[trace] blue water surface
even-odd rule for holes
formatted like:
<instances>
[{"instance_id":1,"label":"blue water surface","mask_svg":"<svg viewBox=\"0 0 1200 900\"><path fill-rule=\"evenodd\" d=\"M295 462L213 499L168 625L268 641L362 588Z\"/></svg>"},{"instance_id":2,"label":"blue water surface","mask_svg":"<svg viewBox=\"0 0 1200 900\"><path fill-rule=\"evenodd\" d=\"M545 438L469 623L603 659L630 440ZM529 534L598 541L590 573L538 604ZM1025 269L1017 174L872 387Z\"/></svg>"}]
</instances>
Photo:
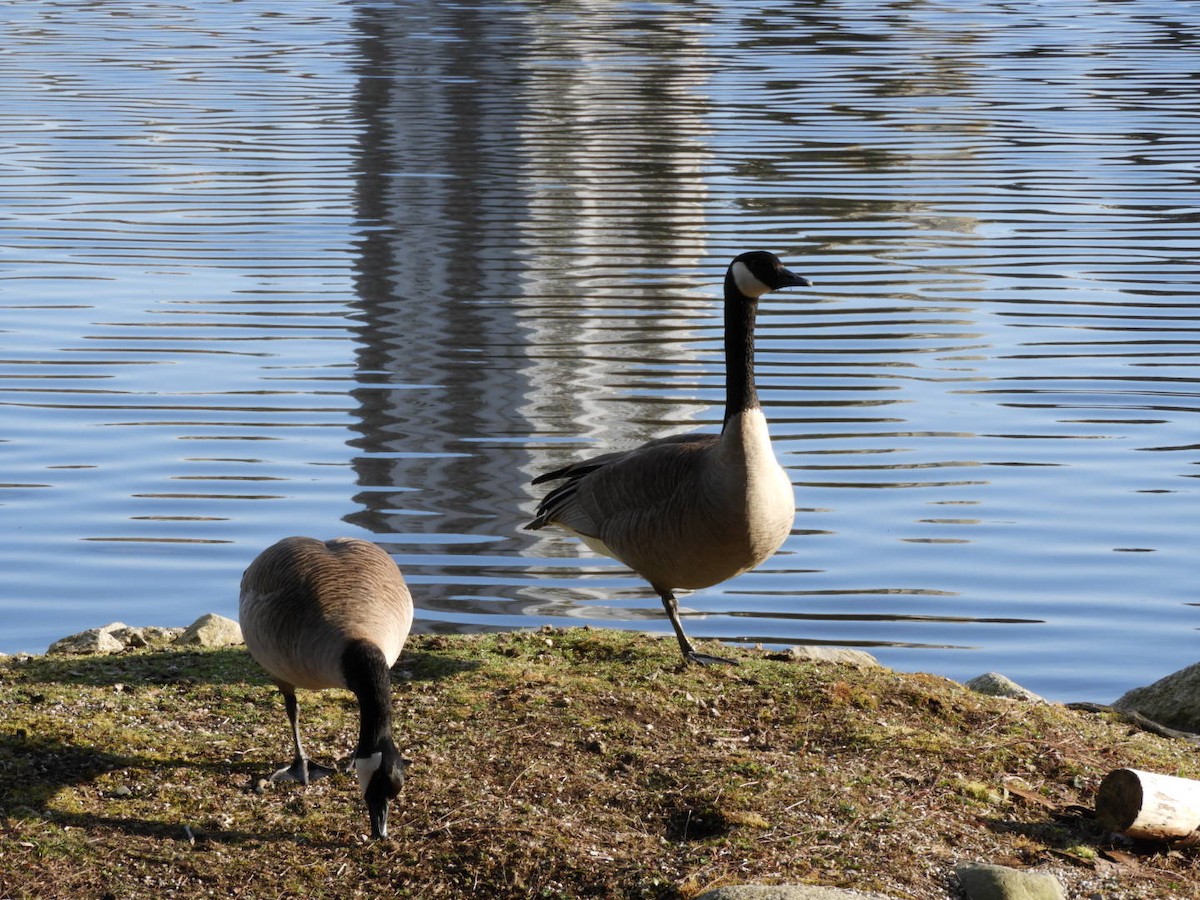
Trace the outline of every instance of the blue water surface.
<instances>
[{"instance_id":1,"label":"blue water surface","mask_svg":"<svg viewBox=\"0 0 1200 900\"><path fill-rule=\"evenodd\" d=\"M770 248L817 283L764 300L758 338L759 384L778 452L796 487L796 530L781 552L757 570L682 599L692 636L772 646L818 642L867 648L889 665L962 679L995 669L1052 698L1104 700L1197 661L1200 434L1200 119L1193 87L1200 23L1164 1L926 4L834 2L597 4L377 2L5 3L10 28L0 63L0 209L0 652L41 651L59 636L109 622L183 625L208 610L235 616L239 574L258 551L284 534L371 536L396 556L414 589L420 630L452 632L582 623L670 633L655 595L631 573L561 534L522 531L540 493L531 477L581 455L683 430L719 428L723 390L719 301L724 266L743 249Z\"/></svg>"}]
</instances>

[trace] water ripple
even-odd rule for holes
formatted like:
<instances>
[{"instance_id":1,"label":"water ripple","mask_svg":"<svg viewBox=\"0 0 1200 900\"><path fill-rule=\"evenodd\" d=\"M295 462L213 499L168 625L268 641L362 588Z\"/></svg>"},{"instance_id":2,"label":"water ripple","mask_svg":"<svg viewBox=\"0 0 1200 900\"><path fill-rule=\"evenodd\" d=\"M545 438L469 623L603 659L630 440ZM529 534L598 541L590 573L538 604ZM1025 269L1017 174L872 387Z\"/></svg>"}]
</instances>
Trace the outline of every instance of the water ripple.
<instances>
[{"instance_id":1,"label":"water ripple","mask_svg":"<svg viewBox=\"0 0 1200 900\"><path fill-rule=\"evenodd\" d=\"M527 479L557 462L679 430L718 427L723 393L717 299L727 259L750 246L773 248L818 285L764 300L758 342L761 395L797 495L797 527L781 553L754 572L684 599L695 637L868 646L892 665L966 677L994 668L1056 698L1104 699L1194 661L1196 493L1200 339L1196 267L1200 156L1192 79L1200 29L1158 4L980 2L958 5L677 2L622 7L406 3L201 3L13 4L0 76L3 85L0 250L0 517L7 533L0 650L39 649L64 632L114 619L174 625L208 610L234 612L239 571L261 546L288 532L369 534L393 551L414 585L421 629L451 631L581 623L666 631L656 599L630 574L562 537L520 531L536 499Z\"/></svg>"}]
</instances>

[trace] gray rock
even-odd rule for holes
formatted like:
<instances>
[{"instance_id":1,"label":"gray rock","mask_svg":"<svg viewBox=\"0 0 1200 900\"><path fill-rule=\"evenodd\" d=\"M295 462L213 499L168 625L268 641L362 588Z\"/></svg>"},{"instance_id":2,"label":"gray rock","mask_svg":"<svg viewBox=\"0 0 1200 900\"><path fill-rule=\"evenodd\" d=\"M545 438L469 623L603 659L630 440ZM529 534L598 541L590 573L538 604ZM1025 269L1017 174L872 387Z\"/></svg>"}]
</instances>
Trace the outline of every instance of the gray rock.
<instances>
[{"instance_id":1,"label":"gray rock","mask_svg":"<svg viewBox=\"0 0 1200 900\"><path fill-rule=\"evenodd\" d=\"M708 891L698 896L695 900L889 900L879 894L866 894L850 890L812 885L760 885L746 884L725 886Z\"/></svg>"},{"instance_id":2,"label":"gray rock","mask_svg":"<svg viewBox=\"0 0 1200 900\"><path fill-rule=\"evenodd\" d=\"M243 644L243 638L239 623L231 619L215 614L210 613L202 616L195 621L175 639L175 643L205 647L219 647Z\"/></svg>"},{"instance_id":3,"label":"gray rock","mask_svg":"<svg viewBox=\"0 0 1200 900\"><path fill-rule=\"evenodd\" d=\"M847 648L819 645L792 646L786 653L777 654L771 658L794 662L820 662L851 665L860 668L880 668L881 664L870 654L863 651Z\"/></svg>"},{"instance_id":4,"label":"gray rock","mask_svg":"<svg viewBox=\"0 0 1200 900\"><path fill-rule=\"evenodd\" d=\"M1047 872L1032 870L1021 870L985 863L963 862L956 865L956 874L968 900L1065 900L1064 890L1056 877Z\"/></svg>"},{"instance_id":5,"label":"gray rock","mask_svg":"<svg viewBox=\"0 0 1200 900\"><path fill-rule=\"evenodd\" d=\"M96 630L103 633L117 641L124 647L128 645L137 645L142 639L142 629L135 627L125 625L121 623L113 623Z\"/></svg>"},{"instance_id":6,"label":"gray rock","mask_svg":"<svg viewBox=\"0 0 1200 900\"><path fill-rule=\"evenodd\" d=\"M1177 730L1200 734L1200 662L1169 675L1150 685L1130 690L1112 705L1118 709L1137 712L1158 723Z\"/></svg>"},{"instance_id":7,"label":"gray rock","mask_svg":"<svg viewBox=\"0 0 1200 900\"><path fill-rule=\"evenodd\" d=\"M132 627L120 622L114 622L107 625L82 632L61 639L48 647L47 654L81 654L114 653L130 648L140 648L169 642L183 633L183 628Z\"/></svg>"},{"instance_id":8,"label":"gray rock","mask_svg":"<svg viewBox=\"0 0 1200 900\"><path fill-rule=\"evenodd\" d=\"M110 624L65 637L52 644L47 650L47 654L67 654L71 655L119 652L125 648L125 643L114 635L129 629L124 623L116 622Z\"/></svg>"},{"instance_id":9,"label":"gray rock","mask_svg":"<svg viewBox=\"0 0 1200 900\"><path fill-rule=\"evenodd\" d=\"M137 648L147 646L148 642L143 628L122 626L122 627L114 629L109 632L110 636L119 641L125 647L130 647Z\"/></svg>"},{"instance_id":10,"label":"gray rock","mask_svg":"<svg viewBox=\"0 0 1200 900\"><path fill-rule=\"evenodd\" d=\"M124 637L127 644L132 647L145 647L172 642L185 632L183 628L169 627L148 626L146 627L129 629L130 634ZM115 635L121 639L121 634Z\"/></svg>"},{"instance_id":11,"label":"gray rock","mask_svg":"<svg viewBox=\"0 0 1200 900\"><path fill-rule=\"evenodd\" d=\"M1003 675L993 672L989 672L967 681L965 686L975 692L990 696L1010 698L1037 703L1048 703L1045 699L1014 682Z\"/></svg>"}]
</instances>

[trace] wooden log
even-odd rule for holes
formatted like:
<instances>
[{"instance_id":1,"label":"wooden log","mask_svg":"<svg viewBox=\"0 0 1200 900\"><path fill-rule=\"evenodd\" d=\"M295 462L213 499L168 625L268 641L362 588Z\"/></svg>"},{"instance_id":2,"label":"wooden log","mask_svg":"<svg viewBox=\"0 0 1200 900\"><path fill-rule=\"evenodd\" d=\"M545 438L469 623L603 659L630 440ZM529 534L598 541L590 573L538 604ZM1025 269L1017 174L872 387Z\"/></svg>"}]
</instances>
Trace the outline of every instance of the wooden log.
<instances>
[{"instance_id":1,"label":"wooden log","mask_svg":"<svg viewBox=\"0 0 1200 900\"><path fill-rule=\"evenodd\" d=\"M1180 846L1200 845L1200 781L1131 769L1117 769L1106 776L1099 788L1096 800L1096 818L1100 824L1112 831L1123 833L1135 839L1163 841Z\"/></svg>"}]
</instances>

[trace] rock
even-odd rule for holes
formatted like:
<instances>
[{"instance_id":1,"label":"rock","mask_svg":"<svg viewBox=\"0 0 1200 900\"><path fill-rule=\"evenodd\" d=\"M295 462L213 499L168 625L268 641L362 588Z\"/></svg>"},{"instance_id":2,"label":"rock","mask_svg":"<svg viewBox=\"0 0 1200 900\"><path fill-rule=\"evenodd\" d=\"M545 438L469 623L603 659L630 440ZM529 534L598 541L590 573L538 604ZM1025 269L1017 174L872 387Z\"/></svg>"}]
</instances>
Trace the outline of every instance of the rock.
<instances>
[{"instance_id":1,"label":"rock","mask_svg":"<svg viewBox=\"0 0 1200 900\"><path fill-rule=\"evenodd\" d=\"M215 614L210 613L202 616L185 629L175 640L176 644L197 645L203 647L219 647L243 644L243 639L239 623L231 619Z\"/></svg>"},{"instance_id":2,"label":"rock","mask_svg":"<svg viewBox=\"0 0 1200 900\"><path fill-rule=\"evenodd\" d=\"M137 648L147 646L147 641L144 634L144 629L136 627L123 626L109 632L110 636L118 641L122 644L122 649L129 647Z\"/></svg>"},{"instance_id":3,"label":"rock","mask_svg":"<svg viewBox=\"0 0 1200 900\"><path fill-rule=\"evenodd\" d=\"M966 682L965 686L975 692L990 696L1003 697L1037 703L1048 703L1045 699L1014 682L1003 675L993 672L988 672Z\"/></svg>"},{"instance_id":4,"label":"rock","mask_svg":"<svg viewBox=\"0 0 1200 900\"><path fill-rule=\"evenodd\" d=\"M1137 712L1158 723L1180 731L1200 733L1200 663L1196 663L1165 677L1150 685L1130 690L1112 704L1117 709Z\"/></svg>"},{"instance_id":5,"label":"rock","mask_svg":"<svg viewBox=\"0 0 1200 900\"><path fill-rule=\"evenodd\" d=\"M866 894L850 890L813 885L761 885L745 884L725 886L708 891L698 896L695 900L889 900L879 894Z\"/></svg>"},{"instance_id":6,"label":"rock","mask_svg":"<svg viewBox=\"0 0 1200 900\"><path fill-rule=\"evenodd\" d=\"M50 645L47 654L80 654L113 653L125 649L125 643L114 635L130 629L123 623L115 622L99 628L95 628L63 638Z\"/></svg>"},{"instance_id":7,"label":"rock","mask_svg":"<svg viewBox=\"0 0 1200 900\"><path fill-rule=\"evenodd\" d=\"M82 632L61 639L48 647L47 654L80 654L115 653L130 648L140 648L167 642L182 634L184 629L178 628L144 627L132 627L120 622L114 622L107 625Z\"/></svg>"},{"instance_id":8,"label":"rock","mask_svg":"<svg viewBox=\"0 0 1200 900\"><path fill-rule=\"evenodd\" d=\"M985 863L963 862L956 865L956 874L968 900L1065 900L1065 895L1059 880L1050 873L1033 870L1021 870Z\"/></svg>"},{"instance_id":9,"label":"rock","mask_svg":"<svg viewBox=\"0 0 1200 900\"><path fill-rule=\"evenodd\" d=\"M126 647L135 648L142 648L171 641L183 632L183 628L168 628L149 626L147 627L128 627L116 630L111 633L113 637L121 641Z\"/></svg>"},{"instance_id":10,"label":"rock","mask_svg":"<svg viewBox=\"0 0 1200 900\"><path fill-rule=\"evenodd\" d=\"M791 662L820 662L851 665L860 668L880 668L881 664L870 654L863 651L846 648L820 645L791 646L787 652L772 655L768 658Z\"/></svg>"},{"instance_id":11,"label":"rock","mask_svg":"<svg viewBox=\"0 0 1200 900\"><path fill-rule=\"evenodd\" d=\"M747 884L725 886L708 891L698 896L695 900L887 900L877 895L870 895L842 889L811 885L758 885Z\"/></svg>"}]
</instances>

